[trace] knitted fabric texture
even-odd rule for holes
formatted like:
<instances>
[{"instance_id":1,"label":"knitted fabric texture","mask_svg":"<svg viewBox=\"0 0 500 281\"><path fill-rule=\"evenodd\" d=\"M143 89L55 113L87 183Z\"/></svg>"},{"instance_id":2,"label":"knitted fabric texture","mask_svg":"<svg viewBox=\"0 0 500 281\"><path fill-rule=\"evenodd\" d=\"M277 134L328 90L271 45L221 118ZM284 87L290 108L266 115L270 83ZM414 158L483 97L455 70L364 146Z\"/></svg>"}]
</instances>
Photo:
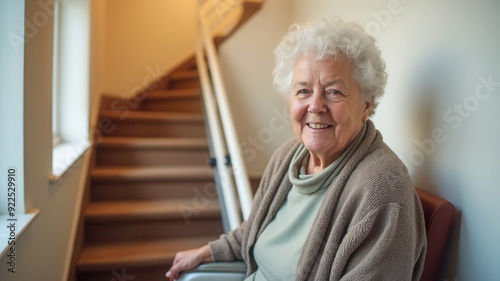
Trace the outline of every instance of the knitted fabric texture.
<instances>
[{"instance_id":1,"label":"knitted fabric texture","mask_svg":"<svg viewBox=\"0 0 500 281\"><path fill-rule=\"evenodd\" d=\"M321 204L303 247L296 270L295 280L419 280L423 268L426 249L426 237L423 211L405 166L383 141L380 132L376 130L372 122L368 119L366 134L358 148L334 180ZM288 176L289 164L299 144L298 140L294 139L283 144L273 155L265 171L254 199L250 216L240 227L209 243L214 261L225 261L244 260L247 265L247 277L258 268L253 256L253 247L260 234L274 217L292 186Z\"/></svg>"}]
</instances>

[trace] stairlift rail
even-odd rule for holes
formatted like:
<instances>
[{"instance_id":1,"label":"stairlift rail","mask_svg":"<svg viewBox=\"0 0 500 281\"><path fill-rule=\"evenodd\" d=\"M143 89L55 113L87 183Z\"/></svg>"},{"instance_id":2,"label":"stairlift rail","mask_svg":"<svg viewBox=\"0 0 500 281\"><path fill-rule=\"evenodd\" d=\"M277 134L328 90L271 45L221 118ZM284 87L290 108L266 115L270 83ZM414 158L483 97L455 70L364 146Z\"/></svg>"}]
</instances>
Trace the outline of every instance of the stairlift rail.
<instances>
[{"instance_id":1,"label":"stairlift rail","mask_svg":"<svg viewBox=\"0 0 500 281\"><path fill-rule=\"evenodd\" d=\"M205 106L208 118L220 120L222 125L226 143L230 157L232 169L218 169L222 184L228 185L223 187L224 199L228 213L228 218L230 221L230 228L234 230L237 219L233 218L229 219L234 211L234 206L238 202L227 202L234 199L234 192L229 191L232 187L229 179L233 174L239 199L239 203L244 221L248 218L251 210L252 194L250 183L238 139L237 139L235 127L233 120L221 74L218 58L214 42L204 14L200 8L199 14L200 34L200 45L197 51L197 61L199 69L203 68L205 64L202 48L202 44L205 49L211 76L211 83L209 81L206 69L200 70L200 77L202 84L202 89ZM225 162L219 159L223 145L217 145L218 152L215 152L215 141L223 143L222 139L218 141L216 135L222 130L210 127L211 132L214 143L214 149L217 159L217 165ZM216 106L210 104L213 97L211 85L212 83L215 96ZM208 111L219 111L208 115ZM210 121L217 124L220 121ZM204 88L203 84L206 84Z\"/></svg>"},{"instance_id":2,"label":"stairlift rail","mask_svg":"<svg viewBox=\"0 0 500 281\"><path fill-rule=\"evenodd\" d=\"M203 49L201 42L199 41L196 52L196 58L202 92L204 107L210 134L211 141L213 148L213 152L215 156L216 170L218 172L225 208L229 230L232 230L236 228L241 224L241 220L237 204L237 196L234 190L234 186L230 171L228 166L224 165L224 161L226 154L226 149L224 145L222 130L217 112L217 106L213 96L212 86L209 80L206 63L205 64Z\"/></svg>"}]
</instances>

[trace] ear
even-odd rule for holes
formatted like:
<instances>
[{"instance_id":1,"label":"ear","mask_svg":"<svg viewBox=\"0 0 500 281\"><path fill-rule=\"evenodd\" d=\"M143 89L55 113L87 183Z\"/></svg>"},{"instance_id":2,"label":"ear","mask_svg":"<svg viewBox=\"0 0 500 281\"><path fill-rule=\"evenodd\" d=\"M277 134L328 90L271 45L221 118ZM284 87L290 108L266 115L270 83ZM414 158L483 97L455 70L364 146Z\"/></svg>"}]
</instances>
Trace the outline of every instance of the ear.
<instances>
[{"instance_id":1,"label":"ear","mask_svg":"<svg viewBox=\"0 0 500 281\"><path fill-rule=\"evenodd\" d=\"M362 117L363 122L366 122L368 119L370 113L373 107L374 99L374 97L373 96L370 100L364 101L365 109L364 107L363 114L363 119Z\"/></svg>"}]
</instances>

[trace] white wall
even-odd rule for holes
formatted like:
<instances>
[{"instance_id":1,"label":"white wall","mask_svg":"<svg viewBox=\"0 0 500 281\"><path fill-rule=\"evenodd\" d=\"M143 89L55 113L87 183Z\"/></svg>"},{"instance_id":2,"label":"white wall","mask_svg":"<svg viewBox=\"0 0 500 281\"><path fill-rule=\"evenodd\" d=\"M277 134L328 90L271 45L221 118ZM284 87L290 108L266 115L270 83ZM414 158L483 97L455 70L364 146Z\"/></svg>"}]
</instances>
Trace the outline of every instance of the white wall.
<instances>
[{"instance_id":1,"label":"white wall","mask_svg":"<svg viewBox=\"0 0 500 281\"><path fill-rule=\"evenodd\" d=\"M16 274L7 271L7 261L5 257L0 262L0 280L65 280L64 271L72 248L71 239L73 235L72 230L77 215L80 209L78 197L81 193L88 163L88 155L74 165L72 169L63 176L59 182L52 184L48 183L51 170L52 137L51 128L52 84L52 62L53 26L52 1L26 1L25 19L35 27L26 33L27 39L24 48L24 74L23 78L24 96L24 145L23 149L24 157L25 199L26 209L36 208L40 210L40 214L21 237L16 242ZM18 24L22 27L22 20ZM22 91L18 93L23 97ZM2 139L6 136L2 133Z\"/></svg>"},{"instance_id":2,"label":"white wall","mask_svg":"<svg viewBox=\"0 0 500 281\"><path fill-rule=\"evenodd\" d=\"M179 63L179 58L187 58L194 53L196 30L196 0L175 1L155 0L107 0L105 6L105 21L100 27L104 33L102 45L103 51L100 64L102 68L99 72L99 91L109 93L118 97L129 97L158 77Z\"/></svg>"},{"instance_id":3,"label":"white wall","mask_svg":"<svg viewBox=\"0 0 500 281\"><path fill-rule=\"evenodd\" d=\"M290 125L289 106L287 101L273 90L271 74L274 64L274 49L288 29L290 22L290 9L287 0L265 0L260 10L235 33L220 46L220 61L228 96L243 154L247 167L248 173L252 176L261 176L271 154L281 143L294 136Z\"/></svg>"},{"instance_id":4,"label":"white wall","mask_svg":"<svg viewBox=\"0 0 500 281\"><path fill-rule=\"evenodd\" d=\"M499 197L500 135L496 121L500 119L500 73L499 62L500 38L497 30L500 20L497 15L500 8L498 1L429 1L364 0L354 1L298 0L289 1L267 0L262 11L221 47L224 71L242 147L249 148L244 142L268 128L273 109L280 107L282 103L272 90L270 76L273 60L272 51L291 22L304 22L327 16L336 15L348 20L358 21L376 37L387 65L389 77L386 93L373 119L385 140L408 166L416 184L449 200L458 208L458 214L448 247L444 270L438 280L497 280L500 275L497 256L500 251L500 222L495 215L500 213L500 205L496 202ZM262 146L253 161L249 161L248 168L251 174L260 174L273 150L291 131L287 129L282 133L276 134L270 143ZM250 158L251 153L247 150L246 157Z\"/></svg>"},{"instance_id":5,"label":"white wall","mask_svg":"<svg viewBox=\"0 0 500 281\"><path fill-rule=\"evenodd\" d=\"M12 168L16 169L17 186L16 197L16 206L19 213L24 213L24 207L23 196L24 176L23 170L24 162L23 151L24 133L20 125L23 121L23 79L24 45L22 41L23 31L24 26L18 23L19 18L22 18L24 14L24 2L20 1L16 2L5 0L0 0L0 34L4 35L0 39L0 130L1 134L0 141L0 167L1 171L7 171ZM8 212L7 205L8 201L7 192L0 192L0 215L6 215Z\"/></svg>"}]
</instances>

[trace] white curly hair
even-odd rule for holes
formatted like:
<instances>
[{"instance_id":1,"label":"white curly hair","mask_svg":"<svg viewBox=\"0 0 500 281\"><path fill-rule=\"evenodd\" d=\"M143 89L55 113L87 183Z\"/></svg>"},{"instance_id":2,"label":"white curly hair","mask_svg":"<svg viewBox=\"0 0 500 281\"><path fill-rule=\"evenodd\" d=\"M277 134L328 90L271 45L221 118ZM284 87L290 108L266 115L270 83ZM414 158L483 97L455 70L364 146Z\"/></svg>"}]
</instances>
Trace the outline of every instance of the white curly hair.
<instances>
[{"instance_id":1,"label":"white curly hair","mask_svg":"<svg viewBox=\"0 0 500 281\"><path fill-rule=\"evenodd\" d=\"M373 100L371 114L372 116L380 98L384 93L387 77L385 70L385 63L373 37L367 34L359 24L351 22L345 22L336 16L306 25L294 24L275 50L276 62L273 72L273 84L276 91L290 99L294 65L302 57L308 55L315 55L318 60L325 59L334 59L338 56L342 56L348 59L353 65L355 78L360 87L362 95L365 101Z\"/></svg>"}]
</instances>

